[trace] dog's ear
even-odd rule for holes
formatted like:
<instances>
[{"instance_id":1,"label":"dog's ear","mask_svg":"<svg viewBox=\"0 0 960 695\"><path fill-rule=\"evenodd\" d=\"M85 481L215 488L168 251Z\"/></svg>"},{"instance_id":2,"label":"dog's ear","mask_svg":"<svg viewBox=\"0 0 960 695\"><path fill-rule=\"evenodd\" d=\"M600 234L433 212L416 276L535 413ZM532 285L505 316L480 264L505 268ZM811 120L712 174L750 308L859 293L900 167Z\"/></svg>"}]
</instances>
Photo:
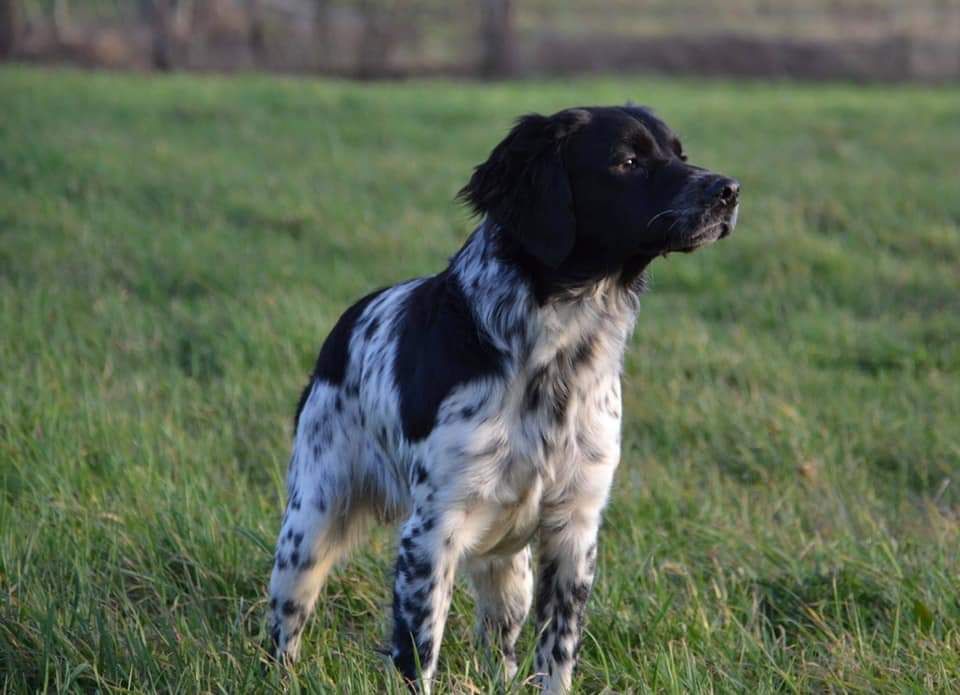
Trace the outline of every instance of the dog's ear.
<instances>
[{"instance_id":1,"label":"dog's ear","mask_svg":"<svg viewBox=\"0 0 960 695\"><path fill-rule=\"evenodd\" d=\"M556 268L566 259L574 247L576 227L572 193L562 159L562 145L566 138L589 118L589 112L571 109L550 117L534 114L521 117L504 140L494 148L486 162L476 167L470 180L457 196L479 214L485 214L515 238L525 251L549 267Z\"/></svg>"}]
</instances>

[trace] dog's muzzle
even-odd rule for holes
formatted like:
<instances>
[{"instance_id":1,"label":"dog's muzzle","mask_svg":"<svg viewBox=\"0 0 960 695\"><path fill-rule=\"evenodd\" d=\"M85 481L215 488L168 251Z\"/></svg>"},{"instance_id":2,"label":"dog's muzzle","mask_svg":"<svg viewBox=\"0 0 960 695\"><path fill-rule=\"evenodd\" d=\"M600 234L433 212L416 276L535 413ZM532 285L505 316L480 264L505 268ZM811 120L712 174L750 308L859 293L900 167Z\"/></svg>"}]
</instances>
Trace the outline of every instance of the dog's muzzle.
<instances>
[{"instance_id":1,"label":"dog's muzzle","mask_svg":"<svg viewBox=\"0 0 960 695\"><path fill-rule=\"evenodd\" d=\"M738 207L741 184L735 179L723 176L717 176L708 186L705 192L707 203L712 213L720 219L720 233L719 238L723 238L729 235L735 227L738 215Z\"/></svg>"}]
</instances>

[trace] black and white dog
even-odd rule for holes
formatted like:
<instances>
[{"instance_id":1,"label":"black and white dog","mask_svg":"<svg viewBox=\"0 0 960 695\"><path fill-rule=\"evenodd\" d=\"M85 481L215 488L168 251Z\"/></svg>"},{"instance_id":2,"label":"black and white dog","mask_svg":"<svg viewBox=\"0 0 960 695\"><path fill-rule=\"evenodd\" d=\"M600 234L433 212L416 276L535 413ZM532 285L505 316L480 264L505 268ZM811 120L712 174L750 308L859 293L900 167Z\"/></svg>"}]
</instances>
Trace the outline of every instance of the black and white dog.
<instances>
[{"instance_id":1,"label":"black and white dog","mask_svg":"<svg viewBox=\"0 0 960 695\"><path fill-rule=\"evenodd\" d=\"M402 522L394 582L392 659L408 682L430 690L458 565L463 564L476 593L479 640L499 654L508 677L516 673L515 642L536 593L538 642L535 666L543 691L561 694L569 689L596 563L598 529L620 454L622 364L643 287L644 268L660 254L691 251L729 234L737 219L739 183L688 163L677 136L647 109L628 106L579 108L522 117L459 194L484 219L443 272L374 292L347 309L327 337L298 407L286 505L270 585L271 633L279 659L296 659L304 626L329 570L361 536L369 521ZM536 536L537 574L535 581L530 544Z\"/></svg>"}]
</instances>

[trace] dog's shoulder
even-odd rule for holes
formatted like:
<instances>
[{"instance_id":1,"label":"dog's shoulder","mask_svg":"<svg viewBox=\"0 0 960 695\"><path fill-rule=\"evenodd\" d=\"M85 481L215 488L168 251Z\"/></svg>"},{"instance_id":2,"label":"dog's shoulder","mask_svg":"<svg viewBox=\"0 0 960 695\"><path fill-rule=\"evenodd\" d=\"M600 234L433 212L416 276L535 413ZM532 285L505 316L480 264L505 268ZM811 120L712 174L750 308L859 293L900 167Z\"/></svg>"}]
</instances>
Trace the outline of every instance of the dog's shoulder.
<instances>
[{"instance_id":1,"label":"dog's shoulder","mask_svg":"<svg viewBox=\"0 0 960 695\"><path fill-rule=\"evenodd\" d=\"M401 423L404 435L410 442L424 439L433 428L440 405L450 392L460 386L482 378L499 374L503 367L504 357L482 329L456 275L448 270L423 281L407 297L398 329L394 371L399 392Z\"/></svg>"}]
</instances>

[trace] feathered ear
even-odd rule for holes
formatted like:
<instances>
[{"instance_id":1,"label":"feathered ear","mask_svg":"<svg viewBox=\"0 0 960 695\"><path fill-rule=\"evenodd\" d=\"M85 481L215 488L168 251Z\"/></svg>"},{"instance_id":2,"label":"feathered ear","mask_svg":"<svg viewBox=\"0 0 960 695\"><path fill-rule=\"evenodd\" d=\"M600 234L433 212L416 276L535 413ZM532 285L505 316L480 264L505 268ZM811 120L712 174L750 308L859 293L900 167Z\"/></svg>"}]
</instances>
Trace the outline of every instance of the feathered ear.
<instances>
[{"instance_id":1,"label":"feathered ear","mask_svg":"<svg viewBox=\"0 0 960 695\"><path fill-rule=\"evenodd\" d=\"M572 194L561 154L561 147L565 138L589 119L589 112L571 109L549 117L533 114L520 118L504 140L494 148L487 161L476 167L468 184L457 195L478 214L486 214L516 240L526 252L551 268L557 268L568 256L574 247L576 228Z\"/></svg>"}]
</instances>

